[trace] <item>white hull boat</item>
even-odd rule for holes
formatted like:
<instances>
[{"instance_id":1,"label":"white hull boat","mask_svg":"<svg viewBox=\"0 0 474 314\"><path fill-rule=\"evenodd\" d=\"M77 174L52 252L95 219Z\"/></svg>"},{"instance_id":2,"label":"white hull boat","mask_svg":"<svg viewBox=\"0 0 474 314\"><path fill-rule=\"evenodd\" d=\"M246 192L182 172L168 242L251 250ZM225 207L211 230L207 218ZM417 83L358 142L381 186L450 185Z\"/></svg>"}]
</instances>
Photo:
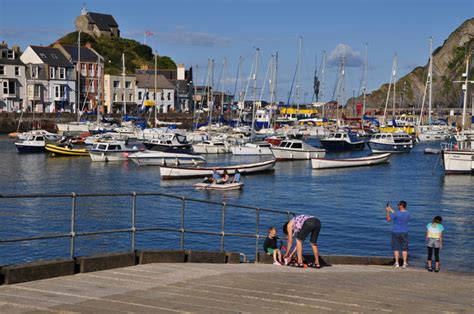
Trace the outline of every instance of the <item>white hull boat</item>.
<instances>
[{"instance_id":1,"label":"white hull boat","mask_svg":"<svg viewBox=\"0 0 474 314\"><path fill-rule=\"evenodd\" d=\"M242 164L230 166L216 167L192 167L194 168L176 167L164 166L160 167L160 175L162 179L176 179L199 178L203 178L207 176L212 176L214 169L221 172L227 169L228 175L234 175L237 169L242 175L249 174L264 172L273 170L277 160L273 159L267 161L255 163L247 164Z\"/></svg>"},{"instance_id":2,"label":"white hull boat","mask_svg":"<svg viewBox=\"0 0 474 314\"><path fill-rule=\"evenodd\" d=\"M64 133L80 133L89 132L89 124L85 122L72 122L70 123L57 123L56 126L58 130L58 134L62 135Z\"/></svg>"},{"instance_id":3,"label":"white hull boat","mask_svg":"<svg viewBox=\"0 0 474 314\"><path fill-rule=\"evenodd\" d=\"M272 147L271 149L274 155L277 160L308 160L314 158L324 158L326 151L322 149L314 147L300 140L283 140L278 147Z\"/></svg>"},{"instance_id":4,"label":"white hull boat","mask_svg":"<svg viewBox=\"0 0 474 314\"><path fill-rule=\"evenodd\" d=\"M174 165L194 165L207 163L206 162L205 158L199 155L195 154L175 153L171 153L159 151L153 151L145 150L145 151L132 154L127 157L138 166L162 166L171 164Z\"/></svg>"},{"instance_id":5,"label":"white hull boat","mask_svg":"<svg viewBox=\"0 0 474 314\"><path fill-rule=\"evenodd\" d=\"M329 159L317 158L311 159L312 169L328 169L337 168L356 167L377 165L381 164L388 163L391 153L386 153L384 154L379 154L373 155L366 157L355 158L343 159Z\"/></svg>"},{"instance_id":6,"label":"white hull boat","mask_svg":"<svg viewBox=\"0 0 474 314\"><path fill-rule=\"evenodd\" d=\"M262 143L247 143L243 145L232 146L231 149L233 155L249 156L254 155L273 155L270 144L266 142Z\"/></svg>"},{"instance_id":7,"label":"white hull boat","mask_svg":"<svg viewBox=\"0 0 474 314\"><path fill-rule=\"evenodd\" d=\"M193 144L193 149L196 153L201 154L225 154L230 153L230 150L227 145L223 142L202 141L204 142Z\"/></svg>"},{"instance_id":8,"label":"white hull boat","mask_svg":"<svg viewBox=\"0 0 474 314\"><path fill-rule=\"evenodd\" d=\"M474 144L474 140L473 142L459 142L456 144L443 144L442 148L442 153L444 168L446 174L474 174L474 151L472 148Z\"/></svg>"},{"instance_id":9,"label":"white hull boat","mask_svg":"<svg viewBox=\"0 0 474 314\"><path fill-rule=\"evenodd\" d=\"M90 156L93 162L103 162L124 161L128 160L129 155L137 152L140 150L136 147L126 147L123 141L119 141L115 142L110 142L94 144L89 153Z\"/></svg>"},{"instance_id":10,"label":"white hull boat","mask_svg":"<svg viewBox=\"0 0 474 314\"><path fill-rule=\"evenodd\" d=\"M216 190L223 191L234 190L238 190L243 188L243 183L241 182L237 182L239 183L228 183L224 184L208 183L198 183L194 185L195 188L201 190Z\"/></svg>"}]
</instances>

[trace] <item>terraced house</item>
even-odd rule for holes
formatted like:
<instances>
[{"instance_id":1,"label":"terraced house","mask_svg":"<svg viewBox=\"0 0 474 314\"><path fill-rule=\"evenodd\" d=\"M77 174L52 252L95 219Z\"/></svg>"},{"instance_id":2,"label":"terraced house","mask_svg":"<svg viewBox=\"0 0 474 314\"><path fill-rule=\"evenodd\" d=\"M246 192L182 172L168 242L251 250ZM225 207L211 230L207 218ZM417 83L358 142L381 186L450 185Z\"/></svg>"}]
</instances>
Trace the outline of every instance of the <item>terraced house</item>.
<instances>
[{"instance_id":1,"label":"terraced house","mask_svg":"<svg viewBox=\"0 0 474 314\"><path fill-rule=\"evenodd\" d=\"M74 112L76 107L76 83L74 67L67 59L59 49L50 47L36 46L29 46L23 53L20 58L25 65L26 69L26 79L29 107L36 112L60 112L65 111L70 112Z\"/></svg>"},{"instance_id":2,"label":"terraced house","mask_svg":"<svg viewBox=\"0 0 474 314\"><path fill-rule=\"evenodd\" d=\"M26 88L25 67L19 57L20 55L20 49L15 46L9 49L7 43L3 42L0 45L0 89L1 87L0 96L0 112L5 111L10 112L22 110L26 101Z\"/></svg>"}]
</instances>

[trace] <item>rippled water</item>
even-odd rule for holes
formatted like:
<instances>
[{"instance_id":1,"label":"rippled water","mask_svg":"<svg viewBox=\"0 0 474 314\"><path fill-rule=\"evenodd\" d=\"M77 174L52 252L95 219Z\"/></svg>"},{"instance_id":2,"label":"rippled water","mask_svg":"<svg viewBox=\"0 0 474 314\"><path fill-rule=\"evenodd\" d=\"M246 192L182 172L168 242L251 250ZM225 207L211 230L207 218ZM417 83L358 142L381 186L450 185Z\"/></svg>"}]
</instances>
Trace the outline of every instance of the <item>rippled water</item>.
<instances>
[{"instance_id":1,"label":"rippled water","mask_svg":"<svg viewBox=\"0 0 474 314\"><path fill-rule=\"evenodd\" d=\"M309 161L287 162L278 163L274 173L245 177L245 190L238 192L206 192L194 190L192 184L200 180L160 181L158 167L137 167L132 163L93 163L87 158L53 158L43 154L19 155L15 152L13 142L5 137L0 137L0 194L59 193L77 192L81 193L151 191L167 193L215 201L286 210L315 215L323 222L319 243L322 254L390 255L390 237L391 225L385 221L385 205L388 201L394 206L400 200L406 200L412 215L410 226L410 257L413 264L423 265L425 257L424 233L426 224L436 215L442 215L446 230L444 248L441 253L443 269L471 271L470 263L474 258L473 244L474 240L474 178L470 176L444 176L441 166L436 166L438 155L423 155L424 145L418 145L411 153L392 156L391 164L372 167L318 171L311 170ZM0 239L69 232L71 199L33 199L11 200L0 199ZM88 231L130 227L131 197L101 199L82 198L78 199L77 231ZM5 244L0 244L0 265L31 260L67 257L69 252L69 239L57 239ZM181 203L169 199L149 196L137 200L137 227L179 227ZM129 249L131 240L128 234L80 237L76 244L76 255L83 255L104 252L123 251ZM186 214L186 228L220 232L220 206L189 202ZM179 234L164 231L149 231L137 235L137 248L179 248ZM255 211L229 207L226 216L226 232L255 232ZM186 249L220 249L220 238L216 236L186 235L185 244ZM226 250L244 252L251 256L255 250L255 240L229 237L225 241ZM263 214L259 225L262 235L268 226L275 225L280 229L286 217ZM208 156L209 162L223 162L230 163L256 160L256 159L227 156ZM339 154L343 157L351 154Z\"/></svg>"}]
</instances>

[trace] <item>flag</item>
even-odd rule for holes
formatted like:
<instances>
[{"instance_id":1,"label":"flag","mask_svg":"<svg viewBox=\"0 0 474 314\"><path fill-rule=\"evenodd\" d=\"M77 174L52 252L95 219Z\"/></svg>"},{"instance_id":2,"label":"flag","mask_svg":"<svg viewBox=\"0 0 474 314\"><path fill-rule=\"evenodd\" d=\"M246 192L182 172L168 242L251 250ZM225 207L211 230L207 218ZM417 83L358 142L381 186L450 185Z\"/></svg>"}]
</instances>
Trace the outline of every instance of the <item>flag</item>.
<instances>
[{"instance_id":1,"label":"flag","mask_svg":"<svg viewBox=\"0 0 474 314\"><path fill-rule=\"evenodd\" d=\"M145 31L145 36L154 36L154 33L149 31Z\"/></svg>"}]
</instances>

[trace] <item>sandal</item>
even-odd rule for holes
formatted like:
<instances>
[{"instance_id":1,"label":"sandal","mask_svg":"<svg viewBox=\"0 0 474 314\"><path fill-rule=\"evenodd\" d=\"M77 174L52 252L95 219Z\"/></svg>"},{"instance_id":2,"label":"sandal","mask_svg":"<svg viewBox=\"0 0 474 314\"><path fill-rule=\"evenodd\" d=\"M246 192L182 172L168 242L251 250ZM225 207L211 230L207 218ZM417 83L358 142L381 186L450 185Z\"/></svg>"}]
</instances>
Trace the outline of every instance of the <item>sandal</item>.
<instances>
[{"instance_id":1,"label":"sandal","mask_svg":"<svg viewBox=\"0 0 474 314\"><path fill-rule=\"evenodd\" d=\"M302 268L304 268L304 264L295 263L290 265L293 267Z\"/></svg>"},{"instance_id":2,"label":"sandal","mask_svg":"<svg viewBox=\"0 0 474 314\"><path fill-rule=\"evenodd\" d=\"M309 266L307 267L317 268L315 269L320 269L321 268L320 264L317 264L311 263L307 265Z\"/></svg>"},{"instance_id":3,"label":"sandal","mask_svg":"<svg viewBox=\"0 0 474 314\"><path fill-rule=\"evenodd\" d=\"M426 269L430 272L433 272L433 268L429 267Z\"/></svg>"},{"instance_id":4,"label":"sandal","mask_svg":"<svg viewBox=\"0 0 474 314\"><path fill-rule=\"evenodd\" d=\"M438 273L440 270L439 268L435 268L434 272Z\"/></svg>"}]
</instances>

